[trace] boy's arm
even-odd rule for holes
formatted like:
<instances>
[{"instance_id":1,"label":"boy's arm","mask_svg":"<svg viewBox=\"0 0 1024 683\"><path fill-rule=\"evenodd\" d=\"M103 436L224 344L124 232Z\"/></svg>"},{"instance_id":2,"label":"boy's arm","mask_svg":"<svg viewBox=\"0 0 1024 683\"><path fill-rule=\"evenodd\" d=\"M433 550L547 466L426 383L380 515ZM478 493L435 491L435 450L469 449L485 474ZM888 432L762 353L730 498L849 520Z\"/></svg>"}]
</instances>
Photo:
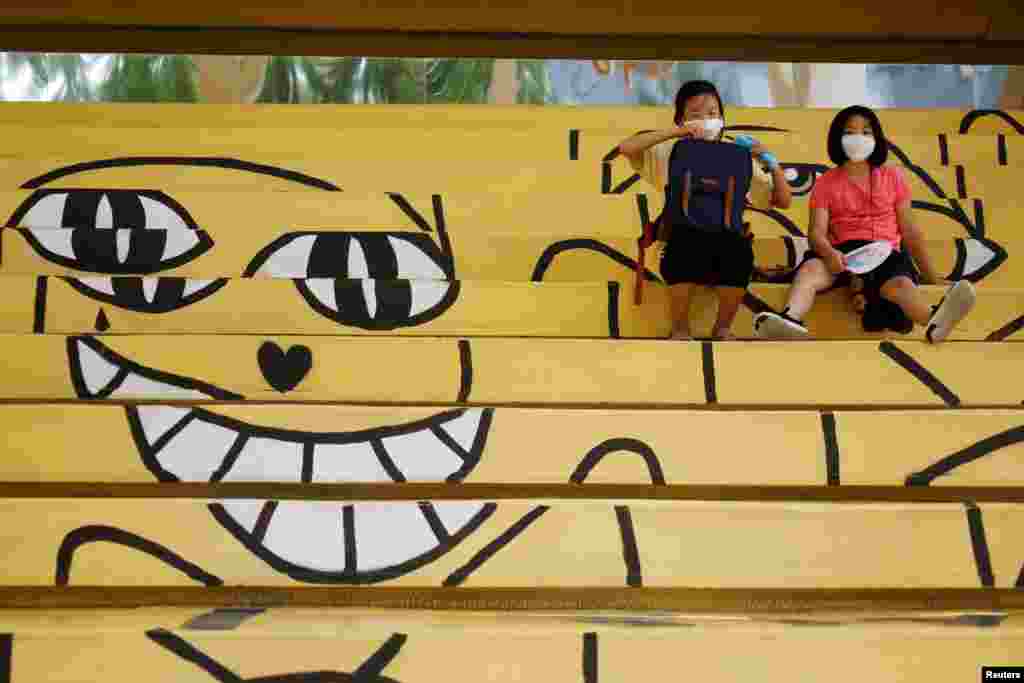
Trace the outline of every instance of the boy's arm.
<instances>
[{"instance_id":1,"label":"boy's arm","mask_svg":"<svg viewBox=\"0 0 1024 683\"><path fill-rule=\"evenodd\" d=\"M921 273L923 284L940 284L944 279L939 277L935 271L926 249L923 233L914 219L910 201L908 200L898 205L896 210L898 222L902 235L902 240Z\"/></svg>"},{"instance_id":2,"label":"boy's arm","mask_svg":"<svg viewBox=\"0 0 1024 683\"><path fill-rule=\"evenodd\" d=\"M628 159L635 168L641 167L643 163L643 154L652 147L670 139L694 136L700 132L695 125L690 125L662 130L636 134L622 141L618 146L619 152Z\"/></svg>"}]
</instances>

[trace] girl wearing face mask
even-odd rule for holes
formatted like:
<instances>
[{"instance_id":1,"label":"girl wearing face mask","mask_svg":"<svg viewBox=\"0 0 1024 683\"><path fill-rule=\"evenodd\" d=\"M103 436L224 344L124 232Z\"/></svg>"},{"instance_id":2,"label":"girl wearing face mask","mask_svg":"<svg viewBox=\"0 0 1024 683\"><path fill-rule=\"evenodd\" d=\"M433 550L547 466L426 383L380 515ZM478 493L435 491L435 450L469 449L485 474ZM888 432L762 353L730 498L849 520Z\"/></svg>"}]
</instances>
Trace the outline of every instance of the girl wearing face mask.
<instances>
[{"instance_id":1,"label":"girl wearing face mask","mask_svg":"<svg viewBox=\"0 0 1024 683\"><path fill-rule=\"evenodd\" d=\"M969 281L960 281L951 286L938 306L931 306L917 287L917 264L924 284L937 284L943 281L936 273L925 250L924 238L913 218L910 189L900 168L886 165L888 145L877 115L867 107L853 106L838 113L829 130L827 145L830 158L836 166L818 178L810 198L811 222L809 241L811 249L799 267L782 314L760 313L754 319L755 335L764 338L802 338L810 333L802 321L818 293L849 282L845 254L871 242L888 241L893 248L887 259L863 277L864 292L895 304L911 322L926 327L926 338L933 343L943 341L974 305L975 293Z\"/></svg>"},{"instance_id":2,"label":"girl wearing face mask","mask_svg":"<svg viewBox=\"0 0 1024 683\"><path fill-rule=\"evenodd\" d=\"M753 269L753 252L750 240L738 233L709 233L675 230L662 251L661 275L669 287L672 324L671 339L690 340L689 313L692 292L695 285L714 285L719 301L717 318L712 334L714 339L732 339L731 327L750 281ZM686 136L721 141L724 124L724 108L715 86L708 81L690 81L683 85L676 96L674 127L635 135L622 142L618 148L639 174L660 193L666 188L668 161L676 141ZM747 143L755 160L748 203L756 208L767 209L773 206L787 208L791 201L791 193L783 171L775 157L755 141L748 138Z\"/></svg>"}]
</instances>

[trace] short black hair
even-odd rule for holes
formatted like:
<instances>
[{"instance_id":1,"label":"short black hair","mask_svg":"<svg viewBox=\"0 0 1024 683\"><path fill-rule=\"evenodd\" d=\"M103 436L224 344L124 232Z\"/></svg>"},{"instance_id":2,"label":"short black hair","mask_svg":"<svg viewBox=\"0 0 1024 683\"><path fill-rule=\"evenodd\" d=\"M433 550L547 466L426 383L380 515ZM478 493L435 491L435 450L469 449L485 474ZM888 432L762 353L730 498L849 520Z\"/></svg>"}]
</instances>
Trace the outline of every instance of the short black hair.
<instances>
[{"instance_id":1,"label":"short black hair","mask_svg":"<svg viewBox=\"0 0 1024 683\"><path fill-rule=\"evenodd\" d=\"M707 94L713 95L716 99L718 103L720 114L724 120L725 110L720 95L715 86L711 82L704 80L692 80L683 84L678 91L675 100L675 114L674 121L677 126L682 123L685 112L685 106L688 100L694 97Z\"/></svg>"},{"instance_id":2,"label":"short black hair","mask_svg":"<svg viewBox=\"0 0 1024 683\"><path fill-rule=\"evenodd\" d=\"M875 140L875 148L866 161L871 167L878 167L886 163L888 156L888 142L885 136L878 116L870 109L864 106L857 105L848 107L837 113L832 122L828 133L827 144L827 149L829 157L836 166L840 166L849 160L841 141L848 120L854 116L861 116L868 121Z\"/></svg>"}]
</instances>

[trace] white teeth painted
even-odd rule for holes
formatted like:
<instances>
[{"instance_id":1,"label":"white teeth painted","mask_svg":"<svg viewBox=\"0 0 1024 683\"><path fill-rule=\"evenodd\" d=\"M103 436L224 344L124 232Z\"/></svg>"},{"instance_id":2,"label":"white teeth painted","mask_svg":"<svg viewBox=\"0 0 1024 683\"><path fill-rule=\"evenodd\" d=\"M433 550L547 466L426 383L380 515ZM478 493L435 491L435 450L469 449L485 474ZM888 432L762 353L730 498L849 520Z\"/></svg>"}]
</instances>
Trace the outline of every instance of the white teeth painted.
<instances>
[{"instance_id":1,"label":"white teeth painted","mask_svg":"<svg viewBox=\"0 0 1024 683\"><path fill-rule=\"evenodd\" d=\"M237 438L237 434L232 430L199 420L192 420L159 451L155 456L161 467L184 482L208 482L220 466L225 456Z\"/></svg>"},{"instance_id":2,"label":"white teeth painted","mask_svg":"<svg viewBox=\"0 0 1024 683\"><path fill-rule=\"evenodd\" d=\"M161 399L192 400L207 400L211 397L201 392L176 386L172 384L155 381L138 375L134 373L130 373L117 389L111 394L110 398Z\"/></svg>"},{"instance_id":3,"label":"white teeth painted","mask_svg":"<svg viewBox=\"0 0 1024 683\"><path fill-rule=\"evenodd\" d=\"M117 230L115 234L118 263L125 263L128 257L131 243L131 231L127 230Z\"/></svg>"},{"instance_id":4,"label":"white teeth painted","mask_svg":"<svg viewBox=\"0 0 1024 683\"><path fill-rule=\"evenodd\" d=\"M161 260L167 261L187 252L196 246L199 242L199 238L196 231L190 230L177 231L165 230L166 237L164 251Z\"/></svg>"},{"instance_id":5,"label":"white teeth painted","mask_svg":"<svg viewBox=\"0 0 1024 683\"><path fill-rule=\"evenodd\" d=\"M275 278L303 278L309 273L309 259L317 239L315 235L303 235L292 240L282 247L273 252L260 268L258 272L263 275Z\"/></svg>"},{"instance_id":6,"label":"white teeth painted","mask_svg":"<svg viewBox=\"0 0 1024 683\"><path fill-rule=\"evenodd\" d=\"M77 281L81 284L92 290L106 294L110 296L116 296L114 291L113 282L111 277L87 277L85 278L77 278Z\"/></svg>"},{"instance_id":7,"label":"white teeth painted","mask_svg":"<svg viewBox=\"0 0 1024 683\"><path fill-rule=\"evenodd\" d=\"M398 469L408 481L435 481L442 480L462 467L464 461L445 445L429 430L422 430L399 436L386 438L382 440L385 449Z\"/></svg>"},{"instance_id":8,"label":"white teeth painted","mask_svg":"<svg viewBox=\"0 0 1024 683\"><path fill-rule=\"evenodd\" d=\"M64 227L63 220L65 206L69 193L54 193L46 196L32 206L19 223L18 227L33 228L59 228Z\"/></svg>"},{"instance_id":9,"label":"white teeth painted","mask_svg":"<svg viewBox=\"0 0 1024 683\"><path fill-rule=\"evenodd\" d=\"M230 499L226 500L218 501L221 505L236 522L246 531L251 534L254 529L261 511L266 502L265 500Z\"/></svg>"},{"instance_id":10,"label":"white teeth painted","mask_svg":"<svg viewBox=\"0 0 1024 683\"><path fill-rule=\"evenodd\" d=\"M90 395L94 396L99 393L109 385L117 374L119 368L103 358L91 348L80 341L76 345L79 367L86 389Z\"/></svg>"},{"instance_id":11,"label":"white teeth painted","mask_svg":"<svg viewBox=\"0 0 1024 683\"><path fill-rule=\"evenodd\" d=\"M448 278L435 262L418 247L405 240L388 235L387 239L396 255L397 261L398 279L429 279L444 280Z\"/></svg>"},{"instance_id":12,"label":"white teeth painted","mask_svg":"<svg viewBox=\"0 0 1024 683\"><path fill-rule=\"evenodd\" d=\"M162 436L190 413L190 409L171 406L142 405L135 408L148 444L152 446Z\"/></svg>"},{"instance_id":13,"label":"white teeth painted","mask_svg":"<svg viewBox=\"0 0 1024 683\"><path fill-rule=\"evenodd\" d=\"M272 515L263 543L268 550L294 564L311 569L330 572L342 572L345 567L345 544L343 526L342 507L335 502L313 501L281 501ZM386 543L394 543L394 530L382 529L375 530L387 538ZM358 512L355 520L358 526Z\"/></svg>"},{"instance_id":14,"label":"white teeth painted","mask_svg":"<svg viewBox=\"0 0 1024 683\"><path fill-rule=\"evenodd\" d=\"M433 502L433 507L450 535L454 535L470 522L472 518L484 508L484 503L472 502L452 501L454 502Z\"/></svg>"},{"instance_id":15,"label":"white teeth painted","mask_svg":"<svg viewBox=\"0 0 1024 683\"><path fill-rule=\"evenodd\" d=\"M415 503L367 502L354 505L354 522L358 571L368 571L393 566L430 551L438 545L438 539Z\"/></svg>"},{"instance_id":16,"label":"white teeth painted","mask_svg":"<svg viewBox=\"0 0 1024 683\"><path fill-rule=\"evenodd\" d=\"M808 238L794 237L793 241L796 263L792 264L795 265L800 264L805 254L810 250Z\"/></svg>"},{"instance_id":17,"label":"white teeth painted","mask_svg":"<svg viewBox=\"0 0 1024 683\"><path fill-rule=\"evenodd\" d=\"M446 281L442 282L421 280L410 281L411 296L410 315L415 316L438 304L448 292L451 283Z\"/></svg>"},{"instance_id":18,"label":"white teeth painted","mask_svg":"<svg viewBox=\"0 0 1024 683\"><path fill-rule=\"evenodd\" d=\"M349 249L347 267L347 277L350 279L361 279L369 277L369 271L365 253L358 239L354 238L349 240Z\"/></svg>"},{"instance_id":19,"label":"white teeth painted","mask_svg":"<svg viewBox=\"0 0 1024 683\"><path fill-rule=\"evenodd\" d=\"M246 442L235 464L222 481L258 481L301 482L303 451L302 444L263 438L250 438Z\"/></svg>"},{"instance_id":20,"label":"white teeth painted","mask_svg":"<svg viewBox=\"0 0 1024 683\"><path fill-rule=\"evenodd\" d=\"M462 416L444 423L439 427L446 432L469 453L477 437L483 415L483 409L468 409Z\"/></svg>"},{"instance_id":21,"label":"white teeth painted","mask_svg":"<svg viewBox=\"0 0 1024 683\"><path fill-rule=\"evenodd\" d=\"M979 270L993 260L996 256L995 252L981 242L973 238L964 240L966 252L966 256L963 275L969 275Z\"/></svg>"},{"instance_id":22,"label":"white teeth painted","mask_svg":"<svg viewBox=\"0 0 1024 683\"><path fill-rule=\"evenodd\" d=\"M153 303L156 295L160 280L157 278L142 278L141 280L142 284L143 296L148 303Z\"/></svg>"},{"instance_id":23,"label":"white teeth painted","mask_svg":"<svg viewBox=\"0 0 1024 683\"><path fill-rule=\"evenodd\" d=\"M313 278L303 281L306 287L320 303L329 309L335 312L339 311L336 297L335 284L335 280L327 278Z\"/></svg>"},{"instance_id":24,"label":"white teeth painted","mask_svg":"<svg viewBox=\"0 0 1024 683\"><path fill-rule=\"evenodd\" d=\"M183 296L187 297L206 288L211 285L214 281L212 280L186 279L183 290Z\"/></svg>"},{"instance_id":25,"label":"white teeth painted","mask_svg":"<svg viewBox=\"0 0 1024 683\"><path fill-rule=\"evenodd\" d=\"M113 229L114 225L113 210L107 195L103 195L97 209L97 213L95 223L95 227L99 229ZM132 226L118 226L121 227L134 227Z\"/></svg>"},{"instance_id":26,"label":"white teeth painted","mask_svg":"<svg viewBox=\"0 0 1024 683\"><path fill-rule=\"evenodd\" d=\"M180 215L164 204L144 196L138 196L145 214L146 226L131 226L129 227L161 228L170 231L192 232Z\"/></svg>"},{"instance_id":27,"label":"white teeth painted","mask_svg":"<svg viewBox=\"0 0 1024 683\"><path fill-rule=\"evenodd\" d=\"M30 234L34 237L45 250L68 259L77 260L72 245L73 233L71 229L57 228L36 228L29 230Z\"/></svg>"},{"instance_id":28,"label":"white teeth painted","mask_svg":"<svg viewBox=\"0 0 1024 683\"><path fill-rule=\"evenodd\" d=\"M380 463L370 444L366 442L348 444L320 444L315 447L313 463L313 481L326 483L339 482L392 482L391 478Z\"/></svg>"},{"instance_id":29,"label":"white teeth painted","mask_svg":"<svg viewBox=\"0 0 1024 683\"><path fill-rule=\"evenodd\" d=\"M375 318L378 306L376 291L376 281L371 279L363 279L361 282L364 298L367 308L369 318Z\"/></svg>"}]
</instances>

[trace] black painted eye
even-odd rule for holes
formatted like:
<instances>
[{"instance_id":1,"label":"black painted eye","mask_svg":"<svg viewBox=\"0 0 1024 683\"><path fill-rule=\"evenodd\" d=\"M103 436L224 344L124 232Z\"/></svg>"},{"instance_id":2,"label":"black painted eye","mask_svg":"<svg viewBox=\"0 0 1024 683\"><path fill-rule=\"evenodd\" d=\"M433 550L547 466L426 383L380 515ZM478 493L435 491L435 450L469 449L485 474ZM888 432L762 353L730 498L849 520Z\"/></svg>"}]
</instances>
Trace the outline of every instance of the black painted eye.
<instances>
[{"instance_id":1,"label":"black painted eye","mask_svg":"<svg viewBox=\"0 0 1024 683\"><path fill-rule=\"evenodd\" d=\"M206 280L167 277L161 278L116 277L94 277L90 278L64 278L73 288L92 299L122 308L139 312L152 313L164 313L179 309L205 299L227 284L228 279Z\"/></svg>"},{"instance_id":2,"label":"black painted eye","mask_svg":"<svg viewBox=\"0 0 1024 683\"><path fill-rule=\"evenodd\" d=\"M160 191L60 189L37 190L22 203L9 220L8 225L16 227L37 253L45 259L68 268L82 271L121 274L133 273L146 274L177 267L193 260L210 249L214 241L204 232L199 230L185 208Z\"/></svg>"},{"instance_id":3,"label":"black painted eye","mask_svg":"<svg viewBox=\"0 0 1024 683\"><path fill-rule=\"evenodd\" d=\"M828 166L818 164L802 163L783 163L784 173L792 192L796 196L803 196L811 192L818 177L830 169Z\"/></svg>"},{"instance_id":4,"label":"black painted eye","mask_svg":"<svg viewBox=\"0 0 1024 683\"><path fill-rule=\"evenodd\" d=\"M261 251L246 269L245 276L261 275L294 279L298 291L315 311L341 324L372 330L386 330L422 324L439 316L453 304L459 293L459 283L450 281L453 270L452 259L426 234L415 232L298 232L285 235Z\"/></svg>"}]
</instances>

